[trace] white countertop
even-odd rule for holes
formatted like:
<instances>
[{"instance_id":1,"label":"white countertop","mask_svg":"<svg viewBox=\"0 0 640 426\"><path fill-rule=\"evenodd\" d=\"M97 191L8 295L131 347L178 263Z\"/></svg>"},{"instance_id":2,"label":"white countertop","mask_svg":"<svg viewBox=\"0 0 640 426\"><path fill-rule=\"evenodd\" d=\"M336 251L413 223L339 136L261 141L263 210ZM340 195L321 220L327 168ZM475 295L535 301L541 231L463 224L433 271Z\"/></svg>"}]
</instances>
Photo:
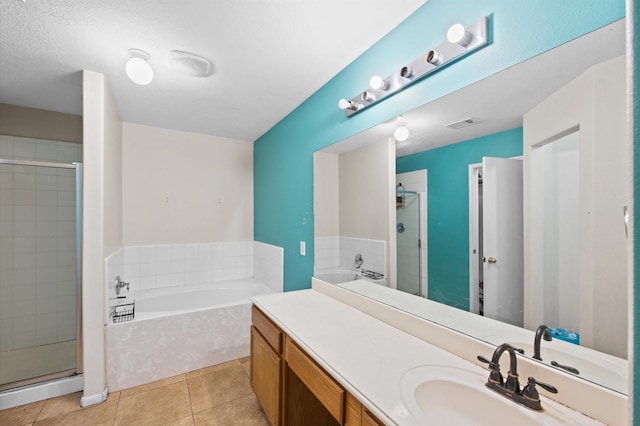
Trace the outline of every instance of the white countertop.
<instances>
[{"instance_id":1,"label":"white countertop","mask_svg":"<svg viewBox=\"0 0 640 426\"><path fill-rule=\"evenodd\" d=\"M403 374L413 368L426 365L440 365L487 373L475 365L424 341L408 334L314 290L302 290L254 297L252 301L346 389L362 402L366 407L387 424L410 425L420 425L419 421L409 414L401 399L400 385ZM550 404L582 424L593 420L545 398L542 405ZM492 354L481 354L488 358Z\"/></svg>"}]
</instances>

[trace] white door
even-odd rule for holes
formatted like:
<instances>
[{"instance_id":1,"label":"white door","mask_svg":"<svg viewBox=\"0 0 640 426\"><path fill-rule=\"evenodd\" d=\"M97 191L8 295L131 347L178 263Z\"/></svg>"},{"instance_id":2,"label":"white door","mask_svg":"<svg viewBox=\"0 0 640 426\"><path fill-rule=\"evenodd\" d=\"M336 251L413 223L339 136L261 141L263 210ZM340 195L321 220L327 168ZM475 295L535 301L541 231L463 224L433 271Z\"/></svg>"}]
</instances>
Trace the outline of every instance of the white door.
<instances>
[{"instance_id":1,"label":"white door","mask_svg":"<svg viewBox=\"0 0 640 426\"><path fill-rule=\"evenodd\" d=\"M523 195L523 178L522 159L512 159L483 157L483 274L484 316L519 326L523 326Z\"/></svg>"}]
</instances>

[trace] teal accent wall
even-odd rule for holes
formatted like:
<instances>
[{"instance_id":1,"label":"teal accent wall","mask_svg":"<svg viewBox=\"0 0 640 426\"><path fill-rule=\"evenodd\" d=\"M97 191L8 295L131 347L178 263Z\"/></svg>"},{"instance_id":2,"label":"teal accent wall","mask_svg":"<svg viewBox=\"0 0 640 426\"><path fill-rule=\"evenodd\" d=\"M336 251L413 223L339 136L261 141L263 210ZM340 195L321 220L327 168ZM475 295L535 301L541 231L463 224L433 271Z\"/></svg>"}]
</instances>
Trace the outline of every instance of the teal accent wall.
<instances>
[{"instance_id":1,"label":"teal accent wall","mask_svg":"<svg viewBox=\"0 0 640 426\"><path fill-rule=\"evenodd\" d=\"M409 110L466 86L625 16L625 0L486 0L429 0L396 28L366 51L256 141L254 147L254 239L284 248L284 286L286 291L308 288L313 271L313 152L323 148ZM481 50L437 72L377 105L347 119L337 107L339 98L350 98L366 88L372 74L387 75L443 41L448 27L455 22L470 24L483 16L490 16L492 24L492 43ZM640 163L639 105L634 97L634 137L635 167ZM635 296L634 321L635 328L640 330L640 282L636 275L634 279ZM640 268L640 222L634 228L635 246L634 265ZM639 356L634 354L634 389L640 389ZM634 177L634 194L636 206L640 197L640 174ZM307 256L299 256L299 241L307 241ZM635 333L633 347L636 354L640 353L640 335ZM634 408L640 399L638 391L632 397ZM640 413L634 410L634 422L640 425ZM633 21L638 28L638 11L633 11ZM295 78L296 69L292 69L291 78ZM631 8L635 1L627 0ZM634 32L633 39L637 41L638 35ZM633 88L638 89L637 78Z\"/></svg>"},{"instance_id":2,"label":"teal accent wall","mask_svg":"<svg viewBox=\"0 0 640 426\"><path fill-rule=\"evenodd\" d=\"M484 156L505 158L523 155L523 138L522 127L510 130L419 153L398 158L395 166L398 174L427 168L428 183L427 194L428 218L427 222L428 234L428 298L465 310L469 309L469 176L468 168L470 164L481 163Z\"/></svg>"},{"instance_id":3,"label":"teal accent wall","mask_svg":"<svg viewBox=\"0 0 640 426\"><path fill-rule=\"evenodd\" d=\"M452 92L556 46L625 16L624 0L544 0L528 1L496 0L481 2L474 0L429 0L402 23L345 68L254 143L254 239L284 248L284 286L286 291L308 288L313 271L313 152L321 149L397 115ZM457 21L468 25L484 16L490 16L492 24L492 43L481 50L433 74L409 88L350 118L337 108L337 101L342 97L350 98L366 88L369 78L374 74L387 75L443 41L449 26ZM299 256L299 241L307 241L307 256Z\"/></svg>"}]
</instances>

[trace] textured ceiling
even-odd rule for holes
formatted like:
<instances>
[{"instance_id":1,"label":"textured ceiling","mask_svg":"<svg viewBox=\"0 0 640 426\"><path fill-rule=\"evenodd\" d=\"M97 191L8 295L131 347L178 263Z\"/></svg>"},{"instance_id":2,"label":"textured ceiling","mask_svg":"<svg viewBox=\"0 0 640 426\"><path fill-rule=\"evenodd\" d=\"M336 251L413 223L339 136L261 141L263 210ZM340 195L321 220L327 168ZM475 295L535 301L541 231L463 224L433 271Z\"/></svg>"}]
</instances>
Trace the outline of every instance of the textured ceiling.
<instances>
[{"instance_id":1,"label":"textured ceiling","mask_svg":"<svg viewBox=\"0 0 640 426\"><path fill-rule=\"evenodd\" d=\"M80 114L82 107L82 69L104 73L123 121L251 141L259 137L363 52L418 8L425 0L87 0L1 0L0 5L0 102L62 112ZM182 50L206 57L213 62L213 74L205 78L182 75L168 67L166 57L169 50ZM129 48L143 49L150 54L156 79L148 86L138 86L127 79L124 70ZM359 22L359 31L343 31L355 21Z\"/></svg>"}]
</instances>

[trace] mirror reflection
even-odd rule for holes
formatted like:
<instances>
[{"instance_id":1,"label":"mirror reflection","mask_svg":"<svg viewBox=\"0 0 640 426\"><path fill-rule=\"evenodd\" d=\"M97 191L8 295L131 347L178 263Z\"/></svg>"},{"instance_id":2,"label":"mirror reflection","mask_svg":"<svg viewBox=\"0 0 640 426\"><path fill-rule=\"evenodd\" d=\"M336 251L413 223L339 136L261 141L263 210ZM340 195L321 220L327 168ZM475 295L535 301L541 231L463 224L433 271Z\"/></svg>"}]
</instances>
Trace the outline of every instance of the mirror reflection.
<instances>
[{"instance_id":1,"label":"mirror reflection","mask_svg":"<svg viewBox=\"0 0 640 426\"><path fill-rule=\"evenodd\" d=\"M541 362L623 393L627 393L627 243L622 210L631 203L630 141L626 134L625 42L623 21L619 21L352 137L314 154L315 275L496 345L507 341L522 349L525 356L533 356L539 345ZM396 141L393 130L405 126L411 135L404 141ZM373 286L353 279L373 280Z\"/></svg>"}]
</instances>

